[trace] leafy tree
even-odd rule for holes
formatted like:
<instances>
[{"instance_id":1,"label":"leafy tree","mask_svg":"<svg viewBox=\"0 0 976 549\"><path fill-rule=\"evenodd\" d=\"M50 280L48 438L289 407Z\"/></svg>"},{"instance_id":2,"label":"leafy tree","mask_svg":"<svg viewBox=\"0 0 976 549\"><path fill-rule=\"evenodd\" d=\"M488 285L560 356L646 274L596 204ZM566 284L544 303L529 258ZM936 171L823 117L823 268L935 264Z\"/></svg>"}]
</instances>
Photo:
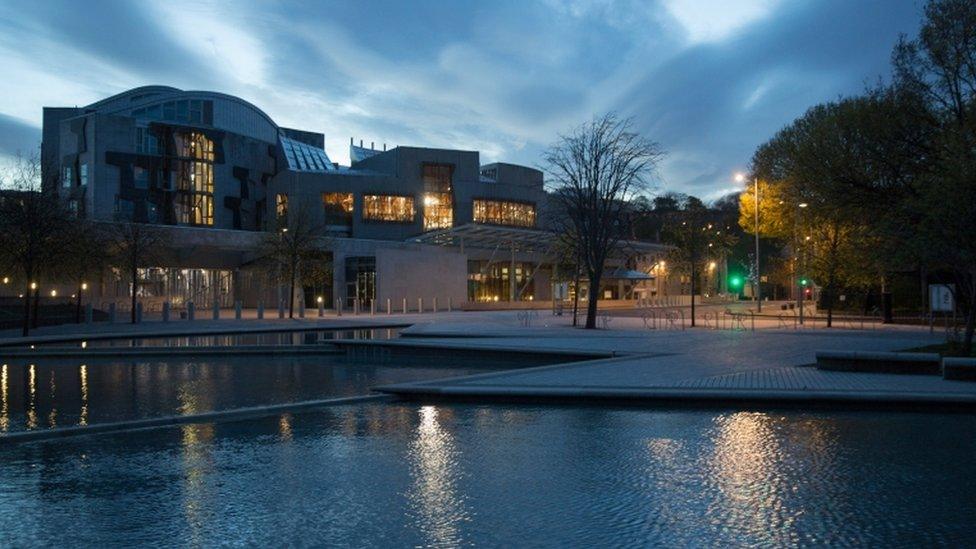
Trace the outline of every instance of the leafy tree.
<instances>
[{"instance_id":1,"label":"leafy tree","mask_svg":"<svg viewBox=\"0 0 976 549\"><path fill-rule=\"evenodd\" d=\"M268 264L271 272L281 282L288 282L289 318L294 318L295 287L298 279L304 283L327 282L331 275L331 256L329 252L330 240L323 226L315 222L307 208L298 207L277 218L274 225L275 230L267 235L261 245L260 253Z\"/></svg>"},{"instance_id":2,"label":"leafy tree","mask_svg":"<svg viewBox=\"0 0 976 549\"><path fill-rule=\"evenodd\" d=\"M691 285L691 326L696 327L695 310L695 296L699 287L699 278L709 261L721 259L735 243L735 238L718 223L719 215L705 206L700 199L693 197L685 197L677 209L666 214L662 235L664 242L675 246L668 255L674 268L689 274Z\"/></svg>"},{"instance_id":3,"label":"leafy tree","mask_svg":"<svg viewBox=\"0 0 976 549\"><path fill-rule=\"evenodd\" d=\"M109 263L117 268L128 277L131 291L130 318L133 325L137 322L136 311L141 280L138 270L160 264L164 251L170 244L170 239L163 229L157 226L140 223L121 222L110 225L104 225L109 245Z\"/></svg>"},{"instance_id":4,"label":"leafy tree","mask_svg":"<svg viewBox=\"0 0 976 549\"><path fill-rule=\"evenodd\" d=\"M630 212L629 202L647 188L649 178L664 154L659 145L633 132L631 119L620 120L614 114L607 114L579 127L569 134L563 136L545 152L544 157L547 171L554 185L554 194L579 241L580 262L586 273L589 285L586 326L587 330L595 328L600 286L608 256L626 234L625 222Z\"/></svg>"},{"instance_id":5,"label":"leafy tree","mask_svg":"<svg viewBox=\"0 0 976 549\"><path fill-rule=\"evenodd\" d=\"M29 157L18 157L6 173L0 175L0 184L4 189L0 195L0 261L14 271L16 281L22 286L23 305L22 336L28 336L31 325L37 323L36 303L38 299L41 278L52 277L58 264L64 244L72 233L72 215L56 192L42 191L40 161L37 154ZM30 304L33 284L35 311L32 322Z\"/></svg>"}]
</instances>

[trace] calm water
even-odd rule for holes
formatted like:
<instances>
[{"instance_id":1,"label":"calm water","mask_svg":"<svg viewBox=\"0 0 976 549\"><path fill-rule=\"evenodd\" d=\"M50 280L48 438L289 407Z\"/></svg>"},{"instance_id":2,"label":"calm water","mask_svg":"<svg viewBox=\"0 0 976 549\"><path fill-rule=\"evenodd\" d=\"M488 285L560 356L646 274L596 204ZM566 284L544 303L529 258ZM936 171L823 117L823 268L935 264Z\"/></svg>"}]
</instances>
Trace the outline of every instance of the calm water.
<instances>
[{"instance_id":1,"label":"calm water","mask_svg":"<svg viewBox=\"0 0 976 549\"><path fill-rule=\"evenodd\" d=\"M136 338L123 338L85 341L83 347L90 348L172 347L223 346L254 345L291 345L314 344L335 339L389 339L397 337L401 327L374 329L336 329L309 331L291 331L247 333L212 335L174 336ZM36 344L37 348L66 347L82 347L82 342L72 343L57 342Z\"/></svg>"},{"instance_id":2,"label":"calm water","mask_svg":"<svg viewBox=\"0 0 976 549\"><path fill-rule=\"evenodd\" d=\"M0 448L0 545L118 545L209 546L221 544L351 546L646 546L658 543L673 546L963 546L976 544L976 478L971 469L976 447L976 419L970 416L861 413L829 414L619 410L597 408L441 406L370 404L235 423L198 425Z\"/></svg>"},{"instance_id":3,"label":"calm water","mask_svg":"<svg viewBox=\"0 0 976 549\"><path fill-rule=\"evenodd\" d=\"M55 358L22 360L0 364L0 437L3 432L40 429L179 414L188 414L258 405L368 394L371 387L382 384L457 376L528 365L524 362L442 360L437 363L416 360L376 361L351 360L342 355L256 355L191 357L93 358L85 360Z\"/></svg>"}]
</instances>

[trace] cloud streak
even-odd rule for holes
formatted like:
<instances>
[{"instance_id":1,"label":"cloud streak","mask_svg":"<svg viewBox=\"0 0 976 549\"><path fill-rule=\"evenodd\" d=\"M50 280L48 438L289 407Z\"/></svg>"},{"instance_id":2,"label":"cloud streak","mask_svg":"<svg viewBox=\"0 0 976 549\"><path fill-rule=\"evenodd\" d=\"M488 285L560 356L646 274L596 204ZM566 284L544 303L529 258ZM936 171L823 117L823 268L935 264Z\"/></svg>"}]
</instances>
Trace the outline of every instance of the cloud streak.
<instances>
[{"instance_id":1,"label":"cloud streak","mask_svg":"<svg viewBox=\"0 0 976 549\"><path fill-rule=\"evenodd\" d=\"M300 3L177 1L164 3L74 2L11 3L0 20L0 56L7 73L0 83L0 96L11 98L0 105L0 154L36 146L42 106L82 105L140 84L166 84L188 89L210 89L238 95L260 106L282 125L324 132L330 157L345 162L350 135L377 143L481 149L484 161L500 160L535 165L545 147L562 132L610 109L636 118L638 128L671 152L662 170L663 188L711 197L729 186L728 175L746 165L753 148L812 104L861 90L866 82L886 74L890 49L898 34L915 32L920 10L912 0L851 2L839 0L661 0L657 2L563 1L503 1L484 4L441 2Z\"/></svg>"}]
</instances>

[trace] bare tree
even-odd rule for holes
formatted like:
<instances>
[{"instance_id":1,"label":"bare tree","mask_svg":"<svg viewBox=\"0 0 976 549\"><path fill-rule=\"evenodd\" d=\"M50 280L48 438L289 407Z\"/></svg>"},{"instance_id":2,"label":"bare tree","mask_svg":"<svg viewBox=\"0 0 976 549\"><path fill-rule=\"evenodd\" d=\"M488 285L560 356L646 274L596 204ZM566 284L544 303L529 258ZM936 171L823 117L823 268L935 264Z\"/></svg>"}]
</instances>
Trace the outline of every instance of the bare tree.
<instances>
[{"instance_id":1,"label":"bare tree","mask_svg":"<svg viewBox=\"0 0 976 549\"><path fill-rule=\"evenodd\" d=\"M275 230L267 235L262 243L260 253L268 264L271 272L282 282L288 282L289 319L294 317L295 286L299 280L304 283L330 280L331 264L329 250L330 240L323 226L313 220L311 213L306 207L301 206L278 217L274 225Z\"/></svg>"},{"instance_id":2,"label":"bare tree","mask_svg":"<svg viewBox=\"0 0 976 549\"><path fill-rule=\"evenodd\" d=\"M55 267L58 280L73 284L76 288L75 323L81 323L81 309L83 292L87 289L86 285L91 278L101 272L111 261L112 236L104 227L80 218L75 220L71 231L64 240L61 259Z\"/></svg>"},{"instance_id":3,"label":"bare tree","mask_svg":"<svg viewBox=\"0 0 976 549\"><path fill-rule=\"evenodd\" d=\"M130 319L133 324L137 322L136 313L140 283L139 269L159 265L163 252L169 244L169 239L161 228L147 224L123 222L109 226L106 231L110 243L111 263L128 276L131 290L131 304Z\"/></svg>"},{"instance_id":4,"label":"bare tree","mask_svg":"<svg viewBox=\"0 0 976 549\"><path fill-rule=\"evenodd\" d=\"M15 279L22 287L23 311L22 335L27 336L32 325L30 301L32 290L37 301L39 294L40 278L51 275L58 262L66 237L72 233L72 216L56 192L42 192L40 161L38 154L27 157L19 156L7 171L0 175L0 185L3 189L0 199L0 261L14 271ZM36 305L33 324L37 322Z\"/></svg>"},{"instance_id":5,"label":"bare tree","mask_svg":"<svg viewBox=\"0 0 976 549\"><path fill-rule=\"evenodd\" d=\"M619 119L611 113L582 125L569 134L563 136L544 153L544 162L553 187L554 194L571 225L579 244L580 263L586 272L589 288L586 325L587 330L595 328L600 285L608 256L622 237L626 236L625 219L629 201L648 188L648 179L665 153L658 144L643 137L632 130L632 119Z\"/></svg>"}]
</instances>

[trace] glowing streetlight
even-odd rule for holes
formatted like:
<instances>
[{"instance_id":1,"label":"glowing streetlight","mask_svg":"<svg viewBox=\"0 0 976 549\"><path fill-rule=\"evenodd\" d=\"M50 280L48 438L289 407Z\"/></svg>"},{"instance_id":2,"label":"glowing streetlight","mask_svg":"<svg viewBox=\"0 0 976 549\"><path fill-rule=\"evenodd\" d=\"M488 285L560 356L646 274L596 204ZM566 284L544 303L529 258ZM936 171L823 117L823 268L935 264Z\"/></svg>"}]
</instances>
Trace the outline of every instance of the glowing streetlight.
<instances>
[{"instance_id":1,"label":"glowing streetlight","mask_svg":"<svg viewBox=\"0 0 976 549\"><path fill-rule=\"evenodd\" d=\"M88 289L88 287L87 283L83 282L81 285L81 290L83 290L83 291Z\"/></svg>"},{"instance_id":2,"label":"glowing streetlight","mask_svg":"<svg viewBox=\"0 0 976 549\"><path fill-rule=\"evenodd\" d=\"M800 208L804 208L808 207L808 203L804 202L802 202L798 205Z\"/></svg>"},{"instance_id":3,"label":"glowing streetlight","mask_svg":"<svg viewBox=\"0 0 976 549\"><path fill-rule=\"evenodd\" d=\"M36 290L37 288L37 284L36 282L32 282L30 285L30 289L32 290Z\"/></svg>"},{"instance_id":4,"label":"glowing streetlight","mask_svg":"<svg viewBox=\"0 0 976 549\"><path fill-rule=\"evenodd\" d=\"M50 293L51 297L56 297L57 295L57 291L53 289L52 289Z\"/></svg>"}]
</instances>

